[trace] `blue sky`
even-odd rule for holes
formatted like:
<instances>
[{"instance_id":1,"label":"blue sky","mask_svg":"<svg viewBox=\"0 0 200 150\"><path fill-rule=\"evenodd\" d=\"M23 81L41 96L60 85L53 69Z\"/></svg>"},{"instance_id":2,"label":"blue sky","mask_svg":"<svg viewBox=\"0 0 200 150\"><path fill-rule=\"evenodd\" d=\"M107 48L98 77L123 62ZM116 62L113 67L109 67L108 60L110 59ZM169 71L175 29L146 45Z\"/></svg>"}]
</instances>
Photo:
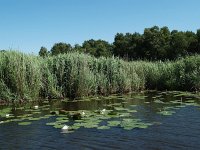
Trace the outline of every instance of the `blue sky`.
<instances>
[{"instance_id":1,"label":"blue sky","mask_svg":"<svg viewBox=\"0 0 200 150\"><path fill-rule=\"evenodd\" d=\"M45 46L49 49L57 42L64 42L72 44L82 44L83 40L96 39L101 39L113 42L115 34L118 32L122 33L131 32L143 32L144 28L156 25L161 26L168 26L170 30L175 29L186 31L186 30L195 31L200 28L200 13L199 8L200 4L200 0L0 0L0 49L10 49L19 50L28 53L33 53L37 54L41 46Z\"/></svg>"}]
</instances>

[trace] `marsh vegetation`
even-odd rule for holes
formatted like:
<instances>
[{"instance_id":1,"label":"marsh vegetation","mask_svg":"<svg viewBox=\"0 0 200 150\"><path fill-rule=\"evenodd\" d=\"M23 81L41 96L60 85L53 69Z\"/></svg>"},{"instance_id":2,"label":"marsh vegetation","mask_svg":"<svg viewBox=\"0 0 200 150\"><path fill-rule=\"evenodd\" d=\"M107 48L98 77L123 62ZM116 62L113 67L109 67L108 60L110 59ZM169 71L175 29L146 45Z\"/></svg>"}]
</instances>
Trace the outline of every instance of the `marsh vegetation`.
<instances>
[{"instance_id":1,"label":"marsh vegetation","mask_svg":"<svg viewBox=\"0 0 200 150\"><path fill-rule=\"evenodd\" d=\"M115 94L113 93L121 94L135 91L150 90L177 90L198 91L200 87L200 56L198 55L185 58L175 61L164 61L166 62L159 61L155 62L139 61L128 62L115 57L109 58L102 57L96 58L92 56L80 53L71 53L47 57L44 58L32 55L25 54L14 51L6 51L0 53L0 100L15 101L38 100L39 98L46 99L44 98L53 99L62 99L66 98L75 99L83 97Z\"/></svg>"}]
</instances>

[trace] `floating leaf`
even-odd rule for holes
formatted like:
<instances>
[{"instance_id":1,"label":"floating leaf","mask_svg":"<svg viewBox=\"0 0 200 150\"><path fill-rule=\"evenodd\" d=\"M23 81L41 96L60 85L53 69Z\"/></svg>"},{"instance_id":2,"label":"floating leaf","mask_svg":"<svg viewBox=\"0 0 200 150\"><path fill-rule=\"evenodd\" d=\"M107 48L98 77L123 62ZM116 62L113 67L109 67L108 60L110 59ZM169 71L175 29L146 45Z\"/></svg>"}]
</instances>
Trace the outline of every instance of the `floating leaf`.
<instances>
[{"instance_id":1,"label":"floating leaf","mask_svg":"<svg viewBox=\"0 0 200 150\"><path fill-rule=\"evenodd\" d=\"M98 126L97 129L102 130L110 129L110 127L108 126Z\"/></svg>"},{"instance_id":2,"label":"floating leaf","mask_svg":"<svg viewBox=\"0 0 200 150\"><path fill-rule=\"evenodd\" d=\"M37 121L41 119L42 118L34 118L30 117L32 118L28 118L28 120L33 121Z\"/></svg>"},{"instance_id":3,"label":"floating leaf","mask_svg":"<svg viewBox=\"0 0 200 150\"><path fill-rule=\"evenodd\" d=\"M114 107L115 110L120 111L128 111L129 109L128 108L118 107Z\"/></svg>"},{"instance_id":4,"label":"floating leaf","mask_svg":"<svg viewBox=\"0 0 200 150\"><path fill-rule=\"evenodd\" d=\"M157 99L153 102L163 104L164 102L160 100Z\"/></svg>"},{"instance_id":5,"label":"floating leaf","mask_svg":"<svg viewBox=\"0 0 200 150\"><path fill-rule=\"evenodd\" d=\"M120 125L121 121L108 121L107 124L108 122L108 126L113 127L111 126L116 126Z\"/></svg>"},{"instance_id":6,"label":"floating leaf","mask_svg":"<svg viewBox=\"0 0 200 150\"><path fill-rule=\"evenodd\" d=\"M57 123L52 127L57 128L61 128L65 125L61 124L57 124Z\"/></svg>"},{"instance_id":7,"label":"floating leaf","mask_svg":"<svg viewBox=\"0 0 200 150\"><path fill-rule=\"evenodd\" d=\"M32 123L30 122L22 122L18 123L18 125L30 125Z\"/></svg>"},{"instance_id":8,"label":"floating leaf","mask_svg":"<svg viewBox=\"0 0 200 150\"><path fill-rule=\"evenodd\" d=\"M136 110L129 110L126 112L130 113L134 113L138 111Z\"/></svg>"},{"instance_id":9,"label":"floating leaf","mask_svg":"<svg viewBox=\"0 0 200 150\"><path fill-rule=\"evenodd\" d=\"M48 122L50 123L46 123L46 125L51 126L53 126L57 124L56 122Z\"/></svg>"},{"instance_id":10,"label":"floating leaf","mask_svg":"<svg viewBox=\"0 0 200 150\"><path fill-rule=\"evenodd\" d=\"M126 130L130 130L136 128L143 128L143 129L148 127L149 126L153 124L148 123L144 123L142 122L138 119L123 119L123 121L121 123L121 127L122 127Z\"/></svg>"},{"instance_id":11,"label":"floating leaf","mask_svg":"<svg viewBox=\"0 0 200 150\"><path fill-rule=\"evenodd\" d=\"M169 116L175 113L175 111L162 111L160 112L157 113L165 116Z\"/></svg>"}]
</instances>

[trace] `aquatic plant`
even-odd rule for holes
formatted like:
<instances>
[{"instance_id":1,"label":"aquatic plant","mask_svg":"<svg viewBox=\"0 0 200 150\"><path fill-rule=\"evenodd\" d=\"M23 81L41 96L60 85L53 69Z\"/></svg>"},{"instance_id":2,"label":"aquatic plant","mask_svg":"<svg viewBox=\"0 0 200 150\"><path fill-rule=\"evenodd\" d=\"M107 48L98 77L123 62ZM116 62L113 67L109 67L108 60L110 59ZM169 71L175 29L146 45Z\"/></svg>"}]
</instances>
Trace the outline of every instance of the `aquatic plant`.
<instances>
[{"instance_id":1,"label":"aquatic plant","mask_svg":"<svg viewBox=\"0 0 200 150\"><path fill-rule=\"evenodd\" d=\"M28 100L35 100L39 98L46 98L50 99L57 98L65 98L76 99L82 97L101 95L109 95L115 93L119 93L119 94L136 91L147 89L168 90L181 90L198 91L200 88L200 57L199 55L187 57L176 61L156 62L139 61L129 62L114 57L108 58L102 57L96 58L87 54L77 53L77 52L42 58L36 56L13 51L0 52L0 100L14 101L17 100L23 101ZM144 100L144 97L140 98Z\"/></svg>"},{"instance_id":2,"label":"aquatic plant","mask_svg":"<svg viewBox=\"0 0 200 150\"><path fill-rule=\"evenodd\" d=\"M30 125L32 123L30 122L19 122L18 125Z\"/></svg>"}]
</instances>

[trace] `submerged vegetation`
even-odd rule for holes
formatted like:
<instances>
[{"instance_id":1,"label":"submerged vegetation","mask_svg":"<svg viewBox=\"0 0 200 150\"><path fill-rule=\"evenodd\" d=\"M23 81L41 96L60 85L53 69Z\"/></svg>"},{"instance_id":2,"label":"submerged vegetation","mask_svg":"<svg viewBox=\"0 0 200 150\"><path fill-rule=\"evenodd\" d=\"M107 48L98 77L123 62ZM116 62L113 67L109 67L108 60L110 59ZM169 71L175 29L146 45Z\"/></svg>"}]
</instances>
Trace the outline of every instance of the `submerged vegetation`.
<instances>
[{"instance_id":1,"label":"submerged vegetation","mask_svg":"<svg viewBox=\"0 0 200 150\"><path fill-rule=\"evenodd\" d=\"M48 57L43 58L37 56L24 54L19 52L11 51L0 52L0 99L9 101L18 100L24 101L27 100L35 100L39 98L47 98L51 99L56 98L73 98L86 97L92 95L107 95L115 93L123 93L148 89L153 90L179 90L198 91L200 87L200 55L192 56L175 61L159 62L136 61L132 62L127 62L115 57L108 58L102 57L96 58L92 56L80 53L71 53Z\"/></svg>"}]
</instances>

